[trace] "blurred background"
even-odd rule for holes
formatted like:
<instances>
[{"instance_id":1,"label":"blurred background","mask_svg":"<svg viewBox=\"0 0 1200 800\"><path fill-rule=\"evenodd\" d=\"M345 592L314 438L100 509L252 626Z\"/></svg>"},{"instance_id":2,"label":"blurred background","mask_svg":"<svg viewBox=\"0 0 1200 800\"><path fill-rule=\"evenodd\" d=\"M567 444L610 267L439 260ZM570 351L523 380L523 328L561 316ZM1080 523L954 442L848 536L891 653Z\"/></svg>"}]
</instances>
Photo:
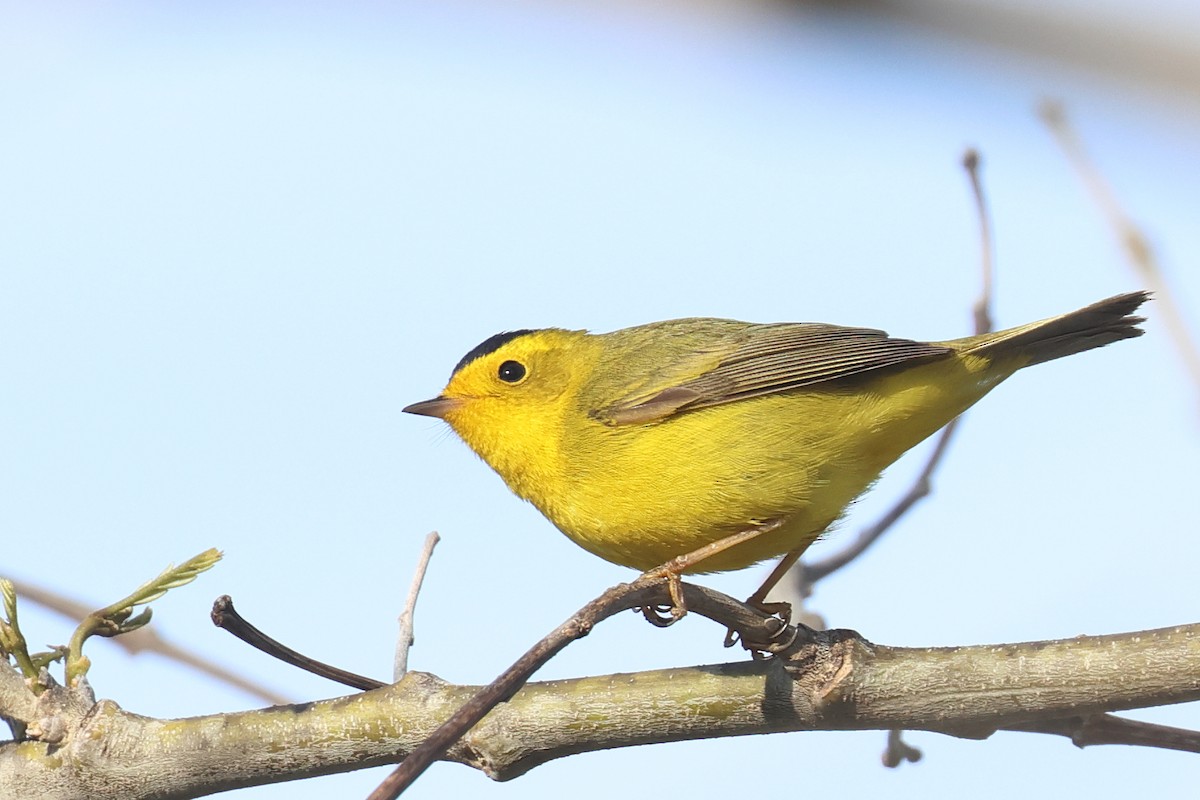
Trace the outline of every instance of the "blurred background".
<instances>
[{"instance_id":1,"label":"blurred background","mask_svg":"<svg viewBox=\"0 0 1200 800\"><path fill-rule=\"evenodd\" d=\"M1112 229L1033 109L1044 96L1061 99L1100 169L1149 238L1192 329L1200 290L1200 13L1193 2L829 2L577 3L449 1L438 3L10 3L0 33L0 375L0 573L104 606L173 563L214 545L227 554L217 569L154 604L156 631L298 701L344 693L255 653L208 623L210 601L226 592L256 624L308 654L378 678L389 678L398 615L424 535L442 533L418 608L411 666L459 683L484 683L585 601L631 574L573 546L434 420L403 416L400 407L438 393L460 355L495 331L544 325L605 330L678 316L842 322L933 340L966 334L979 281L978 226L959 158L967 145L980 148L997 239L996 323L1003 327L1058 313L1146 283L1131 270ZM1142 629L1200 620L1193 496L1200 458L1197 394L1153 303L1147 337L1022 373L971 411L926 502L857 563L819 585L810 608L883 644L922 646L1027 640ZM605 798L631 790L697 797L734 797L769 774L803 792L903 798L1171 795L1196 776L1193 755L1110 746L1080 751L1061 738L1002 733L983 743L910 733L925 761L892 771L881 767L882 732L793 734L626 749L562 759L504 785L458 765L436 764L408 797ZM263 701L164 659L96 641L90 649L96 692L139 714L174 717L258 707ZM554 659L541 679L741 659L720 647L723 630L695 616L664 632L627 613ZM925 455L920 450L894 468L812 555L829 555L900 496ZM363 797L385 774L380 769L235 793L240 798ZM27 602L21 620L32 643L64 643L73 626ZM706 579L711 586L744 597L765 575L760 568ZM1130 715L1195 729L1194 705Z\"/></svg>"}]
</instances>

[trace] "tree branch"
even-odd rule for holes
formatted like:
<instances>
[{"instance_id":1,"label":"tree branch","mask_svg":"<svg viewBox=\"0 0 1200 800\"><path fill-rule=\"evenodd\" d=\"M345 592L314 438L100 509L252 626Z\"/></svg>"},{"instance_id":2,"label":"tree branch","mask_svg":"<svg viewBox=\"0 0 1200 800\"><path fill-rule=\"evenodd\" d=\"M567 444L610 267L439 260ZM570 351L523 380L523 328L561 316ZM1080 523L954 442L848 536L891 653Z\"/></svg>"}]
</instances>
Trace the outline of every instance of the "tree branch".
<instances>
[{"instance_id":1,"label":"tree branch","mask_svg":"<svg viewBox=\"0 0 1200 800\"><path fill-rule=\"evenodd\" d=\"M1195 751L1198 734L1108 717L1106 712L1200 699L1200 628L1199 624L1144 632L1031 643L953 648L894 648L870 643L851 631L827 631L806 636L778 657L766 660L529 684L496 708L450 749L444 758L476 767L497 780L509 780L547 761L581 752L650 743L799 730L920 729L979 739L999 729L1033 731L1069 736L1078 744L1117 742ZM409 755L449 716L477 692L477 687L452 685L426 673L412 672L397 684L363 694L312 703L180 720L155 720L124 712L111 701L101 701L64 732L58 747L37 739L0 744L0 784L17 796L136 800L166 800L393 763ZM685 583L689 610L739 626L754 612L721 594ZM636 599L647 602L666 600L661 585Z\"/></svg>"}]
</instances>

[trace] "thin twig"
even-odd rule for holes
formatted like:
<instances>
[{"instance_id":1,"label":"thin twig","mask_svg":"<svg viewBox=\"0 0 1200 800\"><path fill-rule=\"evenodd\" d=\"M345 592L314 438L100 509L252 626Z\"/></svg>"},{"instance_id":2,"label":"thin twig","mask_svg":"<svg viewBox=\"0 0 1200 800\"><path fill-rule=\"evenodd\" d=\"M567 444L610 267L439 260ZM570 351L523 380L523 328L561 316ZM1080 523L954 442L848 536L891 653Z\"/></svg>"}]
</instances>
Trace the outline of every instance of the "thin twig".
<instances>
[{"instance_id":1,"label":"thin twig","mask_svg":"<svg viewBox=\"0 0 1200 800\"><path fill-rule=\"evenodd\" d=\"M980 175L980 154L975 148L969 148L963 155L962 164L968 175L976 207L977 217L980 227L980 247L981 287L980 294L973 307L974 333L979 335L992 331L991 305L994 289L994 248L990 216Z\"/></svg>"},{"instance_id":2,"label":"thin twig","mask_svg":"<svg viewBox=\"0 0 1200 800\"><path fill-rule=\"evenodd\" d=\"M420 557L412 581L403 611L398 619L399 629L394 660L393 681L398 681L408 671L408 654L414 642L414 627L415 607L432 554L440 538L436 531L431 531L425 539Z\"/></svg>"},{"instance_id":3,"label":"thin twig","mask_svg":"<svg viewBox=\"0 0 1200 800\"><path fill-rule=\"evenodd\" d=\"M1041 102L1038 109L1040 116L1051 132L1111 226L1137 275L1155 294L1157 314L1163 321L1196 387L1200 390L1200 351L1185 322L1147 237L1122 208L1112 187L1088 155L1080 138L1069 120L1061 103L1050 99Z\"/></svg>"},{"instance_id":4,"label":"thin twig","mask_svg":"<svg viewBox=\"0 0 1200 800\"><path fill-rule=\"evenodd\" d=\"M386 686L384 682L355 674L312 659L276 641L248 622L236 610L229 595L224 595L215 600L211 613L213 623L253 647L271 656L315 675L365 691Z\"/></svg>"},{"instance_id":5,"label":"thin twig","mask_svg":"<svg viewBox=\"0 0 1200 800\"><path fill-rule=\"evenodd\" d=\"M669 598L668 588L660 576L649 573L630 583L616 585L583 607L557 628L537 643L491 683L480 690L411 752L397 768L368 796L368 800L394 800L434 762L494 708L512 697L537 670L572 642L584 637L600 622L622 611L665 603ZM680 586L688 611L721 621L738 632L743 642L777 641L790 644L798 640L802 630L782 624L779 619L721 594L684 582Z\"/></svg>"},{"instance_id":6,"label":"thin twig","mask_svg":"<svg viewBox=\"0 0 1200 800\"><path fill-rule=\"evenodd\" d=\"M368 800L394 800L451 746L498 704L508 699L543 665L572 642L587 635L596 623L622 610L648 605L648 600L636 599L648 589L661 588L661 579L641 584L637 582L615 586L587 605L531 648L491 683L478 692L432 733L368 796Z\"/></svg>"},{"instance_id":7,"label":"thin twig","mask_svg":"<svg viewBox=\"0 0 1200 800\"><path fill-rule=\"evenodd\" d=\"M895 768L906 762L917 763L923 756L922 751L906 743L903 738L904 731L896 729L888 730L887 743L882 758L882 762L886 767Z\"/></svg>"},{"instance_id":8,"label":"thin twig","mask_svg":"<svg viewBox=\"0 0 1200 800\"><path fill-rule=\"evenodd\" d=\"M850 563L870 547L917 503L932 492L931 478L941 462L961 418L957 417L945 426L923 469L906 494L876 523L862 530L846 548L820 561L802 564L797 573L801 596L808 596L811 585ZM974 331L977 336L992 331L991 309L993 286L993 248L988 210L979 174L980 157L977 151L970 149L964 155L962 163L969 176L980 224L981 258L981 287L980 294L973 306Z\"/></svg>"},{"instance_id":9,"label":"thin twig","mask_svg":"<svg viewBox=\"0 0 1200 800\"><path fill-rule=\"evenodd\" d=\"M1200 731L1189 730L1124 718L1107 713L1082 717L1078 716L1055 720L1042 720L1014 726L1005 726L1009 730L1042 733L1066 736L1078 747L1113 744L1147 746L1200 754Z\"/></svg>"}]
</instances>

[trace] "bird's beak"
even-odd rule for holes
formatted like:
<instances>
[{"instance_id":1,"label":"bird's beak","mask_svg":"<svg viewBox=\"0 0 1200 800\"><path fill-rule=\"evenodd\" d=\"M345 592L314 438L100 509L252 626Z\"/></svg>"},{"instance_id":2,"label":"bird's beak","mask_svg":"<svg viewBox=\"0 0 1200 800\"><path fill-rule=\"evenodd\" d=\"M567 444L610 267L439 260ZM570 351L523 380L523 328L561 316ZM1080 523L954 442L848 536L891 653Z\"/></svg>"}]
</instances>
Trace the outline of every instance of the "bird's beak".
<instances>
[{"instance_id":1,"label":"bird's beak","mask_svg":"<svg viewBox=\"0 0 1200 800\"><path fill-rule=\"evenodd\" d=\"M407 406L401 410L407 413L445 419L446 414L459 406L461 402L454 398L439 397L419 402Z\"/></svg>"}]
</instances>

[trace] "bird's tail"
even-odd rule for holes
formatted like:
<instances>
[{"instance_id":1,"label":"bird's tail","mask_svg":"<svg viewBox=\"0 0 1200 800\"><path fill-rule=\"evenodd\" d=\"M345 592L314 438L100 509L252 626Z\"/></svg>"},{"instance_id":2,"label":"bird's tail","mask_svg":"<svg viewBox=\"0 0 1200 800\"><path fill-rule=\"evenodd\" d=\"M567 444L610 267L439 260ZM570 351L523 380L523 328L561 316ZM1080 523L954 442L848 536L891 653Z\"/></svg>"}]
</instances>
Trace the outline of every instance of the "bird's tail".
<instances>
[{"instance_id":1,"label":"bird's tail","mask_svg":"<svg viewBox=\"0 0 1200 800\"><path fill-rule=\"evenodd\" d=\"M1014 356L1024 360L1023 366L1041 363L1106 345L1116 341L1140 336L1145 332L1137 326L1146 319L1133 314L1151 296L1148 292L1140 291L1114 296L1069 313L988 335L981 336L964 351L993 358Z\"/></svg>"}]
</instances>

